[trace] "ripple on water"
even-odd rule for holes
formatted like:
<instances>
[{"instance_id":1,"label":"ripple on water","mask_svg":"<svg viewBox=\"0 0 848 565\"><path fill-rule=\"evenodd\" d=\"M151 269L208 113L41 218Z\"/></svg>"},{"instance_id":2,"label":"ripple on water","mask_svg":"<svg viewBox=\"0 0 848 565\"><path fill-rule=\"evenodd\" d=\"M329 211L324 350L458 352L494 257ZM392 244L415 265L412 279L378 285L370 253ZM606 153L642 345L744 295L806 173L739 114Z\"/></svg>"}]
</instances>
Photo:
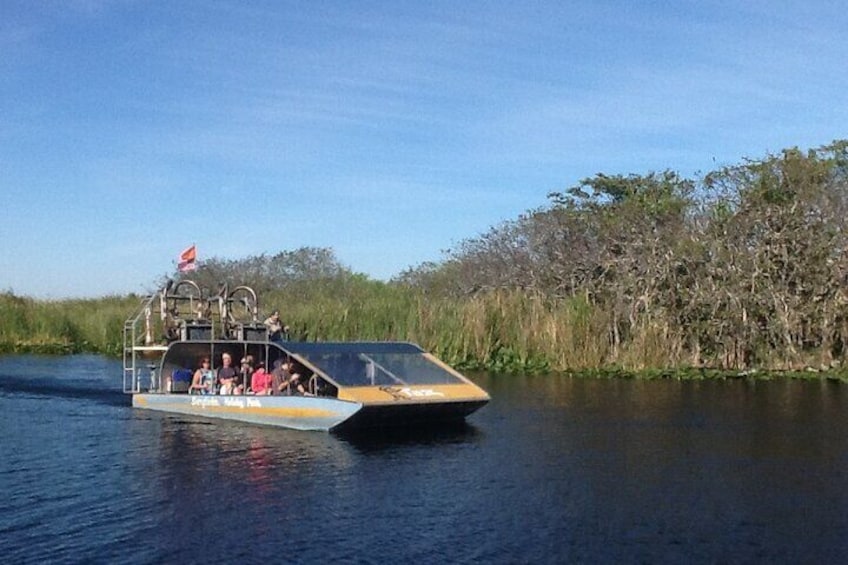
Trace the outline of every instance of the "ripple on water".
<instances>
[{"instance_id":1,"label":"ripple on water","mask_svg":"<svg viewBox=\"0 0 848 565\"><path fill-rule=\"evenodd\" d=\"M736 382L713 383L583 381L550 377L482 379L494 401L463 426L431 430L334 434L297 432L134 410L119 392L121 363L93 356L50 358L0 356L0 491L6 495L0 509L0 553L7 563L74 562L273 562L436 563L845 561L848 557L848 496L841 483L848 454L848 397L846 387L775 383L752 387Z\"/></svg>"}]
</instances>

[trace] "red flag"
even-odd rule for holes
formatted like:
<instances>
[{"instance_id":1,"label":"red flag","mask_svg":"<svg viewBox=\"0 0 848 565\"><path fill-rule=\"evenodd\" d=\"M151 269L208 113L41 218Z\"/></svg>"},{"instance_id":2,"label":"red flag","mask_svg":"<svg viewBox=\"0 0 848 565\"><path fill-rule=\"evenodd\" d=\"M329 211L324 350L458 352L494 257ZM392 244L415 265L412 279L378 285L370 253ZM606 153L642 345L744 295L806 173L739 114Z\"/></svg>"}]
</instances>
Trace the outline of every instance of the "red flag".
<instances>
[{"instance_id":1,"label":"red flag","mask_svg":"<svg viewBox=\"0 0 848 565\"><path fill-rule=\"evenodd\" d=\"M196 269L196 245L192 245L180 254L179 259L178 268L179 272L187 272Z\"/></svg>"}]
</instances>

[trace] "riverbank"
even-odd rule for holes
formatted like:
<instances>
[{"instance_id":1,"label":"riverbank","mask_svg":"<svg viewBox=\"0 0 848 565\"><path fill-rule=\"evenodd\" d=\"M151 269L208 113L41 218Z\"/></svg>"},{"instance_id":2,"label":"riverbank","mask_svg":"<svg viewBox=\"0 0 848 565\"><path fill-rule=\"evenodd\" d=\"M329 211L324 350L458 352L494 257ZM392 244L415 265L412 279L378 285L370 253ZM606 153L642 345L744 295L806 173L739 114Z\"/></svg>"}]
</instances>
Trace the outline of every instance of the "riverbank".
<instances>
[{"instance_id":1,"label":"riverbank","mask_svg":"<svg viewBox=\"0 0 848 565\"><path fill-rule=\"evenodd\" d=\"M828 380L848 383L848 371L841 369L818 369L810 367L804 370L763 370L733 371L711 368L646 369L639 371L629 371L616 368L612 368L576 371L567 371L563 374L573 377L601 379L678 380L748 380L765 381L782 379L787 380Z\"/></svg>"},{"instance_id":2,"label":"riverbank","mask_svg":"<svg viewBox=\"0 0 848 565\"><path fill-rule=\"evenodd\" d=\"M263 311L280 310L294 340L340 341L359 340L396 340L416 342L463 371L485 370L497 373L557 373L599 378L683 379L742 378L832 378L848 380L841 364L814 348L798 353L790 360L779 350L761 356L770 360L770 364L754 367L741 365L742 356L727 357L720 352L692 354L668 329L648 326L631 327L614 346L609 335L609 314L578 299L554 301L518 292L495 292L463 298L433 298L410 288L356 276L293 285L267 293ZM0 353L70 354L84 352L120 356L123 321L137 306L141 298L135 295L79 300L44 301L0 293Z\"/></svg>"},{"instance_id":3,"label":"riverbank","mask_svg":"<svg viewBox=\"0 0 848 565\"><path fill-rule=\"evenodd\" d=\"M757 370L739 371L711 368L686 368L666 369L650 368L639 370L629 370L618 367L586 369L548 370L547 374L559 375L567 377L592 379L653 380L741 380L766 381L782 379L789 380L824 380L848 383L848 371L840 368L827 369L810 367L804 370ZM114 357L119 357L117 353L108 353L92 347L87 349L85 344L77 344L66 342L19 342L0 342L0 355L18 355L22 354L43 355L69 355L85 353L105 354ZM460 370L469 371L491 371L479 362L465 363L447 361ZM543 374L539 369L531 370L515 365L502 368L500 374Z\"/></svg>"},{"instance_id":4,"label":"riverbank","mask_svg":"<svg viewBox=\"0 0 848 565\"><path fill-rule=\"evenodd\" d=\"M5 354L29 354L52 355L63 355L87 352L81 346L65 342L36 342L16 341L14 342L0 342L0 355ZM95 350L90 352L97 353Z\"/></svg>"}]
</instances>

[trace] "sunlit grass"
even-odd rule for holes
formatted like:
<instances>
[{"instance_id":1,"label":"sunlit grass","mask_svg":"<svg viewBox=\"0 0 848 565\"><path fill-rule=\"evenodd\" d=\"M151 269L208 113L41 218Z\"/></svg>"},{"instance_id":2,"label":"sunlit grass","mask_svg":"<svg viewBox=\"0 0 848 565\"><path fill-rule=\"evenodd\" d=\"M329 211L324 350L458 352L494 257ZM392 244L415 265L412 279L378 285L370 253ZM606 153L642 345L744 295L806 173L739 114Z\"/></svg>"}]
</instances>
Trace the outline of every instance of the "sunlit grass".
<instances>
[{"instance_id":1,"label":"sunlit grass","mask_svg":"<svg viewBox=\"0 0 848 565\"><path fill-rule=\"evenodd\" d=\"M727 372L688 367L683 360L687 357L678 331L663 325L644 325L630 328L616 347L613 342L610 314L593 306L582 296L560 301L516 291L495 292L461 298L433 298L408 287L388 284L358 276L301 283L271 292L260 306L264 314L278 308L294 340L323 341L396 340L417 342L450 364L466 370L481 369L506 372L567 372L585 375L666 377L673 374L696 378L733 375ZM79 300L37 300L0 293L0 352L29 352L52 353L93 352L116 356L121 354L123 322L137 311L141 298L132 296ZM820 376L811 372L798 374L807 377ZM763 369L784 369L778 366Z\"/></svg>"},{"instance_id":2,"label":"sunlit grass","mask_svg":"<svg viewBox=\"0 0 848 565\"><path fill-rule=\"evenodd\" d=\"M116 355L121 352L121 333L124 320L138 303L138 297L107 297L98 299L45 301L19 297L8 293L0 294L0 351L65 353L86 351Z\"/></svg>"}]
</instances>

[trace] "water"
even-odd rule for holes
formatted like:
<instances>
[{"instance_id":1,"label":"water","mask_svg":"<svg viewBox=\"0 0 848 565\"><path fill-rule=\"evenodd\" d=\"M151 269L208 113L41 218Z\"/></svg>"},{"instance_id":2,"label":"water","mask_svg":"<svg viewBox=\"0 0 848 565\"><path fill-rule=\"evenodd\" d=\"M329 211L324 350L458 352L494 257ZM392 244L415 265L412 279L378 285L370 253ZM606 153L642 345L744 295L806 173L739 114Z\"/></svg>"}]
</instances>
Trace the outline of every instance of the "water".
<instances>
[{"instance_id":1,"label":"water","mask_svg":"<svg viewBox=\"0 0 848 565\"><path fill-rule=\"evenodd\" d=\"M280 430L225 422L211 422L132 409L119 389L121 368L118 362L94 356L54 357L0 356L0 555L5 563L65 562L142 563L166 562L445 563L845 562L848 557L848 388L834 382L709 382L577 380L551 377L476 377L494 399L463 426L418 432L334 434Z\"/></svg>"}]
</instances>

